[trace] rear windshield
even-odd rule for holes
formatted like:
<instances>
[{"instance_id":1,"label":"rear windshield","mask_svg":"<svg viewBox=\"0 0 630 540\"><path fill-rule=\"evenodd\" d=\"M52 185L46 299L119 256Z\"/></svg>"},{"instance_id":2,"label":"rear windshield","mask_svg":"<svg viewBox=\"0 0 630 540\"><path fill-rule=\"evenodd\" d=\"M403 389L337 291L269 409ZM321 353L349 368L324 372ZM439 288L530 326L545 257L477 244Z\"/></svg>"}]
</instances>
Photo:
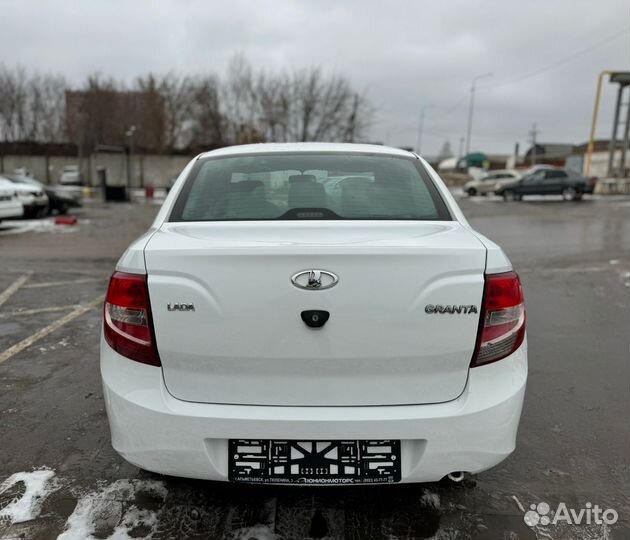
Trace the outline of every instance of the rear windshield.
<instances>
[{"instance_id":1,"label":"rear windshield","mask_svg":"<svg viewBox=\"0 0 630 540\"><path fill-rule=\"evenodd\" d=\"M200 159L193 168L176 202L170 221L203 221L321 219L389 220L451 220L450 215L437 190L417 159L404 157L358 154L292 153L288 154L266 154Z\"/></svg>"}]
</instances>

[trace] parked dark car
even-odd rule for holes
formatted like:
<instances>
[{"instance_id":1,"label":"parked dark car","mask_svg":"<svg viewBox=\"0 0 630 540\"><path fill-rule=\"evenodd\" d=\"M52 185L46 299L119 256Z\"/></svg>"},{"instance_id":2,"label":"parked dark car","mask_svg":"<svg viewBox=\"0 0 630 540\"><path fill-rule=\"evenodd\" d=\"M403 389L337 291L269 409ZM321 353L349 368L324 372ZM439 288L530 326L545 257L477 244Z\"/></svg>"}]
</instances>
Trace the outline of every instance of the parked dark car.
<instances>
[{"instance_id":1,"label":"parked dark car","mask_svg":"<svg viewBox=\"0 0 630 540\"><path fill-rule=\"evenodd\" d=\"M69 186L51 186L45 185L29 176L13 174L4 174L5 178L16 184L28 184L42 189L46 194L48 198L48 208L46 213L51 214L55 212L59 214L66 214L69 209L74 207L78 207L82 205L82 197L80 188L73 188Z\"/></svg>"},{"instance_id":2,"label":"parked dark car","mask_svg":"<svg viewBox=\"0 0 630 540\"><path fill-rule=\"evenodd\" d=\"M81 201L81 195L77 196L76 194L59 189L52 189L46 186L45 190L49 198L50 203L49 206L49 213L57 212L59 214L66 214L70 208L78 207L82 206Z\"/></svg>"},{"instance_id":3,"label":"parked dark car","mask_svg":"<svg viewBox=\"0 0 630 540\"><path fill-rule=\"evenodd\" d=\"M583 177L568 169L553 168L555 169L541 169L527 175L515 182L496 186L494 193L502 197L506 200L519 200L528 195L561 195L564 200L581 200L584 194L592 194L596 179Z\"/></svg>"}]
</instances>

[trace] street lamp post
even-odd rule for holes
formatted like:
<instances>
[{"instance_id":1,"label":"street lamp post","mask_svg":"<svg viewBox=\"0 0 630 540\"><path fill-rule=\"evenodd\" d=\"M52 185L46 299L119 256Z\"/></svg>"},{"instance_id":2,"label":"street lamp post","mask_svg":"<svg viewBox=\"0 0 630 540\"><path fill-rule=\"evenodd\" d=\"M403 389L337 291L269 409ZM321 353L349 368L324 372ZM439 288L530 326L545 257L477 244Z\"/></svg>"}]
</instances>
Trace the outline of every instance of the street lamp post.
<instances>
[{"instance_id":1,"label":"street lamp post","mask_svg":"<svg viewBox=\"0 0 630 540\"><path fill-rule=\"evenodd\" d=\"M419 156L421 152L422 137L423 131L423 127L425 112L433 107L433 105L427 105L422 107L420 112L418 132L417 139L416 151Z\"/></svg>"},{"instance_id":2,"label":"street lamp post","mask_svg":"<svg viewBox=\"0 0 630 540\"><path fill-rule=\"evenodd\" d=\"M132 171L132 165L133 143L133 136L137 126L133 125L128 128L125 134L129 140L129 149L127 159L127 189L131 189Z\"/></svg>"},{"instance_id":3,"label":"street lamp post","mask_svg":"<svg viewBox=\"0 0 630 540\"><path fill-rule=\"evenodd\" d=\"M470 154L471 141L472 123L473 117L474 101L476 85L477 81L483 78L492 77L494 73L486 73L475 76L472 80L471 87L470 101L468 115L467 133L466 142L466 154Z\"/></svg>"}]
</instances>

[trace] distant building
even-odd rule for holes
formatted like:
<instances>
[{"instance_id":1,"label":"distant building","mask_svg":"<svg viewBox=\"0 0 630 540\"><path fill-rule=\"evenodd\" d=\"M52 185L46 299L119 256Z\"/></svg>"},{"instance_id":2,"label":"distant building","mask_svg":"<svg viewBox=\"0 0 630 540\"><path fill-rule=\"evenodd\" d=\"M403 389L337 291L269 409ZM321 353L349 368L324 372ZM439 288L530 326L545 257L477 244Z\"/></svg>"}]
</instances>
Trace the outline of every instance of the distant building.
<instances>
[{"instance_id":1,"label":"distant building","mask_svg":"<svg viewBox=\"0 0 630 540\"><path fill-rule=\"evenodd\" d=\"M599 178L604 178L608 176L608 168L610 144L610 140L601 139L594 141L593 152L591 158L591 165L590 176L595 176ZM575 146L572 155L567 158L566 166L582 174L586 174L585 166L586 162L586 155L588 147L588 142ZM621 158L623 150L623 141L617 141L614 154L613 167L618 168ZM630 177L630 150L626 152L625 167L625 177Z\"/></svg>"},{"instance_id":2,"label":"distant building","mask_svg":"<svg viewBox=\"0 0 630 540\"><path fill-rule=\"evenodd\" d=\"M524 160L524 165L529 165L533 164L535 156L535 164L546 164L558 166L564 166L568 157L574 152L574 145L566 143L538 143L527 150Z\"/></svg>"},{"instance_id":3,"label":"distant building","mask_svg":"<svg viewBox=\"0 0 630 540\"><path fill-rule=\"evenodd\" d=\"M98 146L118 146L123 147L129 144L129 138L125 135L131 126L135 126L133 141L134 146L140 149L163 151L166 119L163 99L157 91L120 91L98 88L82 91L65 91L67 131L69 142L76 144L87 154Z\"/></svg>"}]
</instances>

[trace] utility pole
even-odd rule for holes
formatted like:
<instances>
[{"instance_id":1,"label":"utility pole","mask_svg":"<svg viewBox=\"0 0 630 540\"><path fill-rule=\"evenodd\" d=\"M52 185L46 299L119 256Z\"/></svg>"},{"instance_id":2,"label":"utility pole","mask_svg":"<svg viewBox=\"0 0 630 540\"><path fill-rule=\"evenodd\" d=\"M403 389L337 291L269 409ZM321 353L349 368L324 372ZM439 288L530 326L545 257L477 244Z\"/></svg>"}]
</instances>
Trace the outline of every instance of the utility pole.
<instances>
[{"instance_id":1,"label":"utility pole","mask_svg":"<svg viewBox=\"0 0 630 540\"><path fill-rule=\"evenodd\" d=\"M627 153L630 148L630 95L626 104L627 109L626 112L627 113L626 120L624 128L624 139L622 152L620 164L619 166L620 178L625 178L626 160Z\"/></svg>"},{"instance_id":2,"label":"utility pole","mask_svg":"<svg viewBox=\"0 0 630 540\"><path fill-rule=\"evenodd\" d=\"M463 155L463 151L465 139L462 135L459 139L459 145L457 159L456 164L456 168Z\"/></svg>"},{"instance_id":3,"label":"utility pole","mask_svg":"<svg viewBox=\"0 0 630 540\"><path fill-rule=\"evenodd\" d=\"M419 118L419 123L417 139L416 152L419 156L421 153L422 135L423 131L423 127L425 112L430 109L434 107L431 105L427 105L423 107L422 106Z\"/></svg>"},{"instance_id":4,"label":"utility pole","mask_svg":"<svg viewBox=\"0 0 630 540\"><path fill-rule=\"evenodd\" d=\"M530 139L532 143L531 165L536 165L537 151L536 145L537 143L537 134L540 132L537 130L536 123L532 124L532 129L529 133Z\"/></svg>"},{"instance_id":5,"label":"utility pole","mask_svg":"<svg viewBox=\"0 0 630 540\"><path fill-rule=\"evenodd\" d=\"M475 76L472 80L470 94L470 99L468 115L467 133L466 142L466 154L470 154L471 143L472 121L473 119L474 101L476 85L477 81L483 78L492 77L494 73L485 73Z\"/></svg>"}]
</instances>

